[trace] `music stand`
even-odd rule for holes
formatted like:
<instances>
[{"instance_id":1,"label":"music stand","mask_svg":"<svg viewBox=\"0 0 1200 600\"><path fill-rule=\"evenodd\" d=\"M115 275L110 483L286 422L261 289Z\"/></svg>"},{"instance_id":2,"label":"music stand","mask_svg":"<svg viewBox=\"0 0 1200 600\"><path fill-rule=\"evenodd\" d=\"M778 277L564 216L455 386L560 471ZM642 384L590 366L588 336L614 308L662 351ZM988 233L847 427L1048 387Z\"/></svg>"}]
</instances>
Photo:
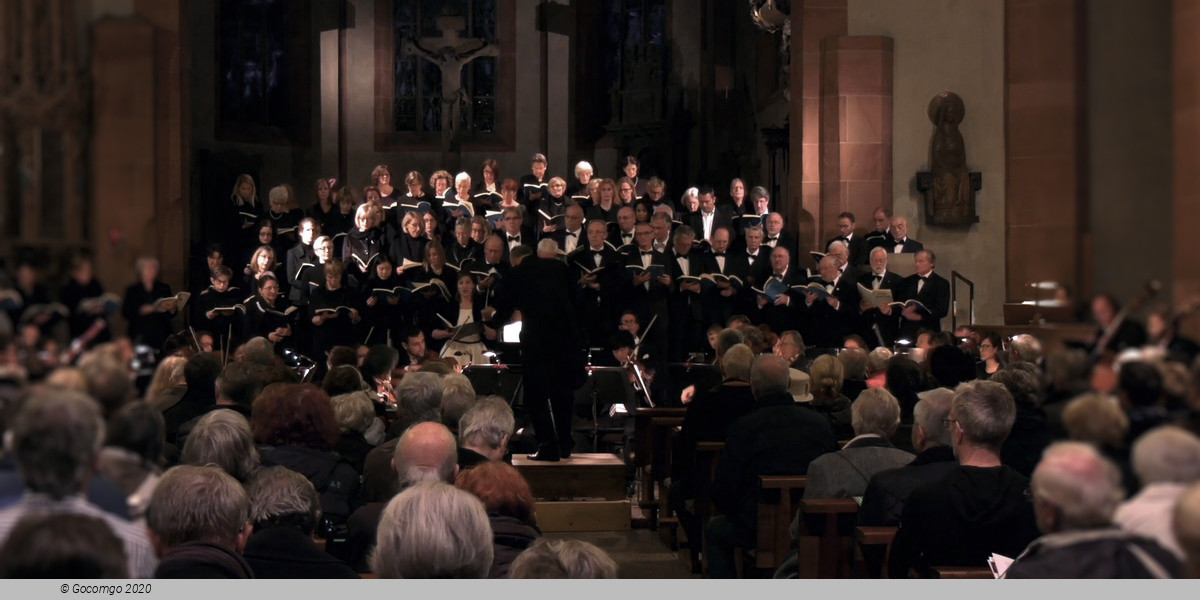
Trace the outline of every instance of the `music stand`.
<instances>
[{"instance_id":1,"label":"music stand","mask_svg":"<svg viewBox=\"0 0 1200 600\"><path fill-rule=\"evenodd\" d=\"M590 426L586 428L593 450L598 451L599 441L602 435L612 433L626 434L630 413L629 406L635 405L628 377L628 371L623 367L597 366L589 366L587 380L575 393L575 418L584 418ZM619 405L621 410L612 410ZM580 429L573 426L574 432Z\"/></svg>"}]
</instances>

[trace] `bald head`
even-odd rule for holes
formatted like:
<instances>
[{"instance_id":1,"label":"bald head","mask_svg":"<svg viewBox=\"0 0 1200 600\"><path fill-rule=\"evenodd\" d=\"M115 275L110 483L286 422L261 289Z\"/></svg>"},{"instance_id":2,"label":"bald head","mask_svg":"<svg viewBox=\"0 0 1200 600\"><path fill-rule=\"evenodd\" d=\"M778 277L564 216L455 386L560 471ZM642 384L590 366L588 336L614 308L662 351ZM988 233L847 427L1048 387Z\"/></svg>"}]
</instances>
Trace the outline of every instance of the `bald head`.
<instances>
[{"instance_id":1,"label":"bald head","mask_svg":"<svg viewBox=\"0 0 1200 600\"><path fill-rule=\"evenodd\" d=\"M453 433L441 423L431 422L421 422L407 429L399 439L393 455L392 464L403 487L422 481L436 481L453 482L457 474L457 445Z\"/></svg>"}]
</instances>

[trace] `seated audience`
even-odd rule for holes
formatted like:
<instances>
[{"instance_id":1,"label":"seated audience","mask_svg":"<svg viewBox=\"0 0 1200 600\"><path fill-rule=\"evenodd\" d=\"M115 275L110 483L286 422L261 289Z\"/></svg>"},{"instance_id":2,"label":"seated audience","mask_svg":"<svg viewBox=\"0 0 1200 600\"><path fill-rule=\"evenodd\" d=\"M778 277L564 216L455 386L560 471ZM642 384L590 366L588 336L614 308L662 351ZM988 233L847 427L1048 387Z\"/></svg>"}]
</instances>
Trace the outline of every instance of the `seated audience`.
<instances>
[{"instance_id":1,"label":"seated audience","mask_svg":"<svg viewBox=\"0 0 1200 600\"><path fill-rule=\"evenodd\" d=\"M315 488L304 476L289 469L277 466L261 469L247 487L253 532L244 549L244 557L258 579L341 579L358 577L353 569L321 550L314 542L313 535L321 514L320 498Z\"/></svg>"},{"instance_id":2,"label":"seated audience","mask_svg":"<svg viewBox=\"0 0 1200 600\"><path fill-rule=\"evenodd\" d=\"M806 405L823 415L829 420L837 440L846 440L854 435L851 419L851 400L842 394L844 375L842 363L832 355L820 355L813 361L809 372L811 379L811 391L813 399Z\"/></svg>"},{"instance_id":3,"label":"seated audience","mask_svg":"<svg viewBox=\"0 0 1200 600\"><path fill-rule=\"evenodd\" d=\"M81 514L27 515L15 525L0 550L0 579L129 579L126 553L122 541L104 521L98 518Z\"/></svg>"},{"instance_id":4,"label":"seated audience","mask_svg":"<svg viewBox=\"0 0 1200 600\"><path fill-rule=\"evenodd\" d=\"M1112 521L1124 530L1151 538L1183 560L1185 555L1172 530L1171 511L1187 486L1200 480L1200 438L1178 426L1163 426L1146 433L1134 443L1132 454L1132 466L1142 485L1141 491L1122 504L1116 511Z\"/></svg>"},{"instance_id":5,"label":"seated audience","mask_svg":"<svg viewBox=\"0 0 1200 600\"><path fill-rule=\"evenodd\" d=\"M486 510L493 534L494 557L488 577L493 579L506 578L512 562L518 555L542 536L537 526L534 510L534 497L527 481L514 467L499 461L490 461L458 473L455 486L471 493L482 501Z\"/></svg>"},{"instance_id":6,"label":"seated audience","mask_svg":"<svg viewBox=\"0 0 1200 600\"><path fill-rule=\"evenodd\" d=\"M249 501L243 485L217 466L185 466L168 469L156 489L147 514L147 527L160 561L153 577L163 579L254 579L252 570L241 554L253 530L249 517Z\"/></svg>"},{"instance_id":7,"label":"seated audience","mask_svg":"<svg viewBox=\"0 0 1200 600\"><path fill-rule=\"evenodd\" d=\"M1200 484L1191 484L1180 496L1172 513L1173 532L1177 541L1184 552L1189 577L1196 578L1200 577Z\"/></svg>"},{"instance_id":8,"label":"seated audience","mask_svg":"<svg viewBox=\"0 0 1200 600\"><path fill-rule=\"evenodd\" d=\"M333 449L351 464L358 473L362 473L367 454L375 447L365 436L379 422L375 415L374 407L366 392L359 391L331 397L330 401L339 430L339 435Z\"/></svg>"},{"instance_id":9,"label":"seated audience","mask_svg":"<svg viewBox=\"0 0 1200 600\"><path fill-rule=\"evenodd\" d=\"M1076 442L1062 442L1050 446L1034 471L1031 483L1032 500L1038 526L1044 535L1033 541L1004 573L1004 578L1104 579L1169 578L1182 576L1183 567L1175 556L1152 539L1127 532L1113 526L1112 517L1123 497L1119 472L1091 446Z\"/></svg>"},{"instance_id":10,"label":"seated audience","mask_svg":"<svg viewBox=\"0 0 1200 600\"><path fill-rule=\"evenodd\" d=\"M808 466L808 479L804 494L804 498L847 498L863 495L871 476L881 471L906 465L913 460L914 456L893 446L889 440L895 433L900 423L899 406L894 397L884 389L873 389L861 394L851 407L854 437L841 449L813 460Z\"/></svg>"},{"instance_id":11,"label":"seated audience","mask_svg":"<svg viewBox=\"0 0 1200 600\"><path fill-rule=\"evenodd\" d=\"M722 514L710 520L706 527L707 552L710 563L710 575L714 578L731 578L735 575L734 556L736 548L753 546L757 521L756 499L759 475L803 475L812 459L836 449L833 430L826 418L806 405L796 403L789 392L789 366L781 357L770 354L757 357L751 372L751 389L756 401L756 408L730 424L726 434L726 444L718 465L713 485L712 503Z\"/></svg>"},{"instance_id":12,"label":"seated audience","mask_svg":"<svg viewBox=\"0 0 1200 600\"><path fill-rule=\"evenodd\" d=\"M1000 452L1015 419L1016 410L1011 395L1001 384L983 381L964 383L957 388L946 423L959 466L938 483L914 491L904 505L897 534L892 545L888 570L891 578L906 578L913 569L920 575L937 566L984 566L993 552L1013 557L1038 535L1032 509L1026 497L1028 479L1001 463Z\"/></svg>"},{"instance_id":13,"label":"seated audience","mask_svg":"<svg viewBox=\"0 0 1200 600\"><path fill-rule=\"evenodd\" d=\"M126 553L129 575L134 578L150 578L157 564L153 549L143 529L103 511L84 497L93 475L93 467L101 447L104 426L99 405L89 397L73 392L46 389L34 391L31 397L20 407L10 430L7 446L14 455L26 488L26 493L14 504L0 511L0 540L6 540L15 525L26 516L77 514L102 519L122 541Z\"/></svg>"},{"instance_id":14,"label":"seated audience","mask_svg":"<svg viewBox=\"0 0 1200 600\"><path fill-rule=\"evenodd\" d=\"M616 579L618 575L618 565L604 551L592 544L578 540L554 540L543 538L536 542L513 562L509 572L509 579Z\"/></svg>"},{"instance_id":15,"label":"seated audience","mask_svg":"<svg viewBox=\"0 0 1200 600\"><path fill-rule=\"evenodd\" d=\"M485 396L479 398L466 412L459 421L457 460L460 469L465 470L485 462L502 460L507 452L509 441L515 429L515 420L512 408L504 398L499 396Z\"/></svg>"},{"instance_id":16,"label":"seated audience","mask_svg":"<svg viewBox=\"0 0 1200 600\"><path fill-rule=\"evenodd\" d=\"M422 482L407 488L389 502L381 517L375 551L371 559L372 571L381 578L441 578L486 578L492 566L494 554L491 529L484 506L480 500L470 493L441 482Z\"/></svg>"},{"instance_id":17,"label":"seated audience","mask_svg":"<svg viewBox=\"0 0 1200 600\"><path fill-rule=\"evenodd\" d=\"M97 470L118 486L125 495L131 521L144 522L145 511L161 474L165 439L164 422L160 413L144 401L136 401L124 405L109 419L106 429L106 440L97 462Z\"/></svg>"},{"instance_id":18,"label":"seated audience","mask_svg":"<svg viewBox=\"0 0 1200 600\"><path fill-rule=\"evenodd\" d=\"M231 410L218 410L207 413L200 419L184 446L181 457L181 464L198 466L215 465L241 482L248 482L260 467L260 458L249 422L244 416Z\"/></svg>"},{"instance_id":19,"label":"seated audience","mask_svg":"<svg viewBox=\"0 0 1200 600\"><path fill-rule=\"evenodd\" d=\"M949 414L954 392L945 388L937 388L922 394L914 410L914 422L911 432L912 444L917 453L916 457L904 466L875 473L871 478L864 492L858 515L858 524L866 526L898 526L904 504L915 489L937 483L958 466L950 442L949 432L944 423Z\"/></svg>"},{"instance_id":20,"label":"seated audience","mask_svg":"<svg viewBox=\"0 0 1200 600\"><path fill-rule=\"evenodd\" d=\"M1136 492L1140 486L1132 468L1127 444L1129 421L1119 402L1113 397L1101 394L1088 393L1080 396L1070 401L1062 411L1062 422L1069 440L1093 443L1105 457L1117 465L1122 474L1123 487L1128 495Z\"/></svg>"}]
</instances>

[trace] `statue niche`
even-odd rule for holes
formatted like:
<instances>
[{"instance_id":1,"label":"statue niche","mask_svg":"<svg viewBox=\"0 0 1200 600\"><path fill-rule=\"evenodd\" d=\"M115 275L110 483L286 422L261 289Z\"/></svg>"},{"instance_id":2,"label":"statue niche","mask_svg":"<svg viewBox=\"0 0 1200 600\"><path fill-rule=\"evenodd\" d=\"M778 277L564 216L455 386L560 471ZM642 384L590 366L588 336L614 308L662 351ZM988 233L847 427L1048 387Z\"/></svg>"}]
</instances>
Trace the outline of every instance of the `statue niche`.
<instances>
[{"instance_id":1,"label":"statue niche","mask_svg":"<svg viewBox=\"0 0 1200 600\"><path fill-rule=\"evenodd\" d=\"M924 195L926 222L931 225L958 226L980 222L975 210L974 193L981 188L982 178L980 173L967 171L965 144L958 126L965 114L964 103L959 96L951 92L941 92L931 99L928 109L928 116L935 126L930 143L929 161L930 171L917 173L917 187Z\"/></svg>"}]
</instances>

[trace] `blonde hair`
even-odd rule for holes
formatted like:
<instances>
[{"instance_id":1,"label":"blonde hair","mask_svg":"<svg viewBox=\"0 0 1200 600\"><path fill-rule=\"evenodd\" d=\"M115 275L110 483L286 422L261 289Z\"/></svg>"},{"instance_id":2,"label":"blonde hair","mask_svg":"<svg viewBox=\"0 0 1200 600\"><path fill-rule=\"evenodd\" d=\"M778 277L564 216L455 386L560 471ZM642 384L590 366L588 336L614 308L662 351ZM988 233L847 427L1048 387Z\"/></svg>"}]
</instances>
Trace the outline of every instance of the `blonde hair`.
<instances>
[{"instance_id":1,"label":"blonde hair","mask_svg":"<svg viewBox=\"0 0 1200 600\"><path fill-rule=\"evenodd\" d=\"M812 364L810 368L812 391L814 395L823 397L840 395L843 386L844 376L844 368L840 361L831 355L820 355Z\"/></svg>"},{"instance_id":2,"label":"blonde hair","mask_svg":"<svg viewBox=\"0 0 1200 600\"><path fill-rule=\"evenodd\" d=\"M186 358L178 356L168 356L159 363L146 390L145 400L153 406L157 398L170 388L185 385L184 368L187 362Z\"/></svg>"}]
</instances>

